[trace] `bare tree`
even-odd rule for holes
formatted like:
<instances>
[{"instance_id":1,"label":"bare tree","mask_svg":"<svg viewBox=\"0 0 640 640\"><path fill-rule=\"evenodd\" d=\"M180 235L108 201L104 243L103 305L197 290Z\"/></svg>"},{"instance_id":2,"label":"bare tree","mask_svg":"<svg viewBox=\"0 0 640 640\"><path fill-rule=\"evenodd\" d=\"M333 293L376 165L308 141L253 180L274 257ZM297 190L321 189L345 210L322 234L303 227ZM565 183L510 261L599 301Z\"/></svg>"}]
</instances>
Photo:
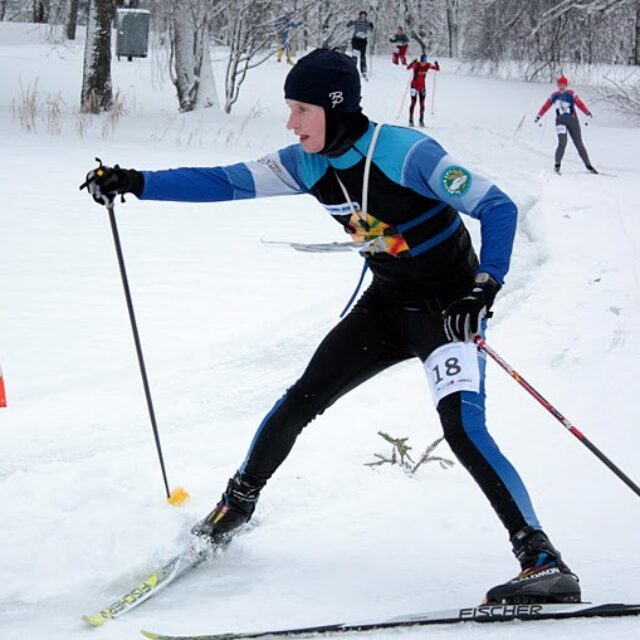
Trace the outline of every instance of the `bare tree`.
<instances>
[{"instance_id":1,"label":"bare tree","mask_svg":"<svg viewBox=\"0 0 640 640\"><path fill-rule=\"evenodd\" d=\"M598 90L599 97L612 106L614 110L636 120L640 120L640 73L636 72L628 74L625 78L619 79L614 79L610 77L605 77L607 84Z\"/></svg>"},{"instance_id":2,"label":"bare tree","mask_svg":"<svg viewBox=\"0 0 640 640\"><path fill-rule=\"evenodd\" d=\"M269 0L235 0L232 11L226 26L226 42L230 48L225 75L225 101L224 112L229 113L239 96L240 88L246 78L248 71L264 63L273 53L271 46L278 34L280 17L278 8L283 9ZM314 3L309 0L303 3L297 4L295 10L287 11L291 24L301 26L309 9Z\"/></svg>"},{"instance_id":3,"label":"bare tree","mask_svg":"<svg viewBox=\"0 0 640 640\"><path fill-rule=\"evenodd\" d=\"M113 99L111 73L111 26L114 16L114 7L113 0L90 0L87 24L84 58L83 79L81 95L81 111L85 113L97 113L110 109Z\"/></svg>"},{"instance_id":4,"label":"bare tree","mask_svg":"<svg viewBox=\"0 0 640 640\"><path fill-rule=\"evenodd\" d=\"M177 92L180 111L190 111L200 108L220 108L211 65L210 50L210 22L223 5L215 0L173 0L170 20L172 56L171 77Z\"/></svg>"},{"instance_id":5,"label":"bare tree","mask_svg":"<svg viewBox=\"0 0 640 640\"><path fill-rule=\"evenodd\" d=\"M229 114L233 105L238 99L240 88L246 77L248 70L262 64L271 54L269 46L276 34L275 23L269 12L270 4L269 0L236 0L233 13L228 23L229 45L229 55L225 75L225 102L224 111Z\"/></svg>"},{"instance_id":6,"label":"bare tree","mask_svg":"<svg viewBox=\"0 0 640 640\"><path fill-rule=\"evenodd\" d=\"M448 40L448 53L449 57L458 57L460 52L459 47L459 0L446 0L446 17Z\"/></svg>"},{"instance_id":7,"label":"bare tree","mask_svg":"<svg viewBox=\"0 0 640 640\"><path fill-rule=\"evenodd\" d=\"M79 0L70 0L68 9L66 25L66 33L67 39L71 40L75 40L77 25L79 4Z\"/></svg>"},{"instance_id":8,"label":"bare tree","mask_svg":"<svg viewBox=\"0 0 640 640\"><path fill-rule=\"evenodd\" d=\"M635 5L635 36L633 50L632 63L637 66L640 65L640 0L636 0Z\"/></svg>"},{"instance_id":9,"label":"bare tree","mask_svg":"<svg viewBox=\"0 0 640 640\"><path fill-rule=\"evenodd\" d=\"M470 9L470 16L475 22L470 43L464 53L471 59L498 63L503 60L524 60L525 77L529 79L550 79L572 62L594 63L598 62L627 63L633 55L635 22L638 0L528 0L487 0Z\"/></svg>"},{"instance_id":10,"label":"bare tree","mask_svg":"<svg viewBox=\"0 0 640 640\"><path fill-rule=\"evenodd\" d=\"M33 0L33 23L46 23L48 20L49 4L49 0Z\"/></svg>"}]
</instances>

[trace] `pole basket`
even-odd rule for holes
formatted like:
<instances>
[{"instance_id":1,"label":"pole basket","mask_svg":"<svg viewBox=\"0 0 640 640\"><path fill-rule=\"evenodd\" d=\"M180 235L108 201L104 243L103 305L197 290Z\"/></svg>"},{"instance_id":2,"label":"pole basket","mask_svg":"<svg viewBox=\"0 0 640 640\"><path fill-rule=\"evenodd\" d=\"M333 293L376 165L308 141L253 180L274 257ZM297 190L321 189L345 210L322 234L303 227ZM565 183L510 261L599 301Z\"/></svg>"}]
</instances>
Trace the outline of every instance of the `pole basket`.
<instances>
[{"instance_id":1,"label":"pole basket","mask_svg":"<svg viewBox=\"0 0 640 640\"><path fill-rule=\"evenodd\" d=\"M167 502L173 506L182 506L188 502L190 498L190 494L182 487L175 487L170 493L169 497L167 497Z\"/></svg>"}]
</instances>

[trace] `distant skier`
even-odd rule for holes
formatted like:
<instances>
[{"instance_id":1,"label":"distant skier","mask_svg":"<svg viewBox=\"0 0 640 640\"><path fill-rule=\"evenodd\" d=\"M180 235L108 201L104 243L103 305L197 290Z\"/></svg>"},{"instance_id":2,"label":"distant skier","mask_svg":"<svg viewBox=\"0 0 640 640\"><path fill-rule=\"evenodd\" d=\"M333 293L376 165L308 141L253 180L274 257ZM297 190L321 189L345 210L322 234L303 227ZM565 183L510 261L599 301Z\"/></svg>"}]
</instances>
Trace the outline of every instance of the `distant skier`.
<instances>
[{"instance_id":1,"label":"distant skier","mask_svg":"<svg viewBox=\"0 0 640 640\"><path fill-rule=\"evenodd\" d=\"M360 60L360 71L363 78L367 79L367 65L366 54L369 31L374 29L373 23L368 20L368 13L364 10L359 12L357 20L351 20L347 23L347 27L353 27L354 30L351 42L352 50L358 54L352 54L352 58L357 64L358 56Z\"/></svg>"},{"instance_id":2,"label":"distant skier","mask_svg":"<svg viewBox=\"0 0 640 640\"><path fill-rule=\"evenodd\" d=\"M409 110L409 126L414 127L414 112L417 100L420 99L419 126L424 127L424 119L426 96L426 75L429 70L440 71L439 65L437 61L433 64L429 63L426 55L422 54L419 61L415 58L406 68L413 71L413 77L410 84L411 92L411 100Z\"/></svg>"},{"instance_id":3,"label":"distant skier","mask_svg":"<svg viewBox=\"0 0 640 640\"><path fill-rule=\"evenodd\" d=\"M492 305L508 271L517 223L517 208L511 199L491 182L448 155L437 141L414 130L371 122L360 108L361 79L349 56L320 48L300 59L287 76L283 92L290 111L287 127L299 141L255 160L214 167L193 167L148 171L102 166L89 172L84 183L97 203L109 205L119 193L133 193L143 201L217 202L290 195L312 195L351 236L372 274L372 282L350 311L325 335L301 376L270 409L261 422L238 471L230 478L219 502L193 532L215 543L224 543L251 519L263 488L290 453L303 429L349 392L386 369L415 358L426 373L446 441L481 490L507 530L521 571L515 578L488 591L486 598L491 603L578 602L581 596L580 585L542 529L523 481L489 434L485 413L485 360L473 340L476 335L484 336ZM414 526L419 507L403 515L394 504L382 505L401 537L403 527ZM480 223L481 250L478 258L460 211ZM480 525L469 531L467 548L480 555L486 535ZM392 403L407 402L390 388L384 395ZM212 215L235 215L230 208L213 206ZM335 473L343 491L353 490ZM442 504L442 510L461 509L460 505ZM470 579L477 580L478 569L469 568Z\"/></svg>"},{"instance_id":4,"label":"distant skier","mask_svg":"<svg viewBox=\"0 0 640 640\"><path fill-rule=\"evenodd\" d=\"M403 65L407 65L406 56L409 44L409 38L404 32L402 27L398 26L395 34L388 40L396 45L392 53L392 63L398 65L399 61Z\"/></svg>"},{"instance_id":5,"label":"distant skier","mask_svg":"<svg viewBox=\"0 0 640 640\"><path fill-rule=\"evenodd\" d=\"M292 57L293 51L290 35L291 30L301 26L301 23L295 23L292 19L291 15L287 13L276 19L275 24L277 31L276 40L277 38L277 61L281 62L284 56L286 56L286 62L291 65L295 63Z\"/></svg>"},{"instance_id":6,"label":"distant skier","mask_svg":"<svg viewBox=\"0 0 640 640\"><path fill-rule=\"evenodd\" d=\"M561 75L557 80L557 91L553 92L540 109L534 121L538 123L541 117L554 105L556 110L556 130L558 137L558 143L555 153L555 160L554 171L559 174L567 143L567 134L569 134L587 170L595 174L599 173L592 165L582 139L580 124L576 112L576 106L590 118L592 114L584 103L574 91L568 88L569 81L565 75Z\"/></svg>"}]
</instances>

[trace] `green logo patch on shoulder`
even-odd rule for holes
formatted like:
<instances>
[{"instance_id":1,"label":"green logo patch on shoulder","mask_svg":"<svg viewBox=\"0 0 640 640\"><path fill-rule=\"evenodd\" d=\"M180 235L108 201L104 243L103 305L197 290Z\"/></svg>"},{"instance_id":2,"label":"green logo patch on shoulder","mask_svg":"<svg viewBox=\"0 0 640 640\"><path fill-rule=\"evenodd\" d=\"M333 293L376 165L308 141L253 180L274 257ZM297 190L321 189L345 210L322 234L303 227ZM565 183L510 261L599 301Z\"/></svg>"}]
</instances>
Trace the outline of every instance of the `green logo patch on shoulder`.
<instances>
[{"instance_id":1,"label":"green logo patch on shoulder","mask_svg":"<svg viewBox=\"0 0 640 640\"><path fill-rule=\"evenodd\" d=\"M447 194L454 196L460 196L467 192L471 184L471 175L468 170L467 170L462 167L453 165L446 168L443 172L440 181L443 188Z\"/></svg>"}]
</instances>

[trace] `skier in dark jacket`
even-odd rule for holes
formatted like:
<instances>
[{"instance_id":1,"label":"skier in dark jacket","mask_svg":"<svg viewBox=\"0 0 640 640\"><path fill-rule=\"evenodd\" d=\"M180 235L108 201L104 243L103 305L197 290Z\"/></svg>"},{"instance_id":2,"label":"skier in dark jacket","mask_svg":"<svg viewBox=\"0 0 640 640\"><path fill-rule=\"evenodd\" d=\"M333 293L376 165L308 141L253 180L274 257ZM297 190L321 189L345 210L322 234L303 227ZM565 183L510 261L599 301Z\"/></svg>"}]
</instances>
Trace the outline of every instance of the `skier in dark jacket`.
<instances>
[{"instance_id":1,"label":"skier in dark jacket","mask_svg":"<svg viewBox=\"0 0 640 640\"><path fill-rule=\"evenodd\" d=\"M392 60L393 64L398 65L400 63L406 66L407 63L406 56L409 44L409 38L404 32L402 27L398 26L394 35L389 40L395 47L392 53Z\"/></svg>"},{"instance_id":2,"label":"skier in dark jacket","mask_svg":"<svg viewBox=\"0 0 640 640\"><path fill-rule=\"evenodd\" d=\"M522 571L517 577L488 591L488 602L580 601L580 585L542 530L522 479L491 438L485 423L484 359L472 339L484 333L489 312L508 270L518 215L515 205L498 187L451 158L435 140L411 129L373 123L361 112L359 75L349 56L320 48L300 59L285 79L284 94L291 112L287 124L300 142L253 161L220 167L145 171L104 166L89 172L85 183L96 202L109 205L119 193L133 193L142 200L213 202L292 194L311 194L352 237L373 275L372 283L348 314L325 336L299 380L284 393L260 424L246 456L215 508L193 531L217 543L226 541L252 517L261 490L290 452L302 429L346 393L390 366L416 357L423 363L448 445L487 497L508 532ZM459 211L480 221L482 245L478 259Z\"/></svg>"},{"instance_id":3,"label":"skier in dark jacket","mask_svg":"<svg viewBox=\"0 0 640 640\"><path fill-rule=\"evenodd\" d=\"M364 10L359 12L358 19L347 21L347 27L353 27L353 34L351 42L352 50L358 53L351 55L356 64L359 56L360 61L360 71L365 80L367 77L367 67L366 52L367 48L369 31L374 29L373 23L368 20L368 13Z\"/></svg>"},{"instance_id":4,"label":"skier in dark jacket","mask_svg":"<svg viewBox=\"0 0 640 640\"><path fill-rule=\"evenodd\" d=\"M554 169L556 173L560 173L561 164L567 144L567 138L569 134L587 170L592 173L597 174L598 172L592 165L582 139L580 125L576 111L576 106L591 119L592 115L590 111L576 93L567 87L569 83L566 76L562 75L557 79L557 91L553 92L540 109L535 119L536 124L553 105L556 110L556 130L558 137L558 144L556 149Z\"/></svg>"}]
</instances>

